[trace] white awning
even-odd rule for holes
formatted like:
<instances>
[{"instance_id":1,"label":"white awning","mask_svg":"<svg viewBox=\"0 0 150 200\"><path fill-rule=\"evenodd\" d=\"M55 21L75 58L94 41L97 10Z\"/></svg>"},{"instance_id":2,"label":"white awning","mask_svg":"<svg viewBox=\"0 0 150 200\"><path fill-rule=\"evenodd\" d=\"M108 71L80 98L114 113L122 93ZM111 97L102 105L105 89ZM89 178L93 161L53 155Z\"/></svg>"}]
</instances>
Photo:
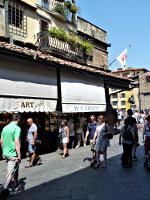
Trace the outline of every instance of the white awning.
<instances>
[{"instance_id":1,"label":"white awning","mask_svg":"<svg viewBox=\"0 0 150 200\"><path fill-rule=\"evenodd\" d=\"M44 65L31 62L27 60L23 62L23 61L18 59L15 60L10 57L8 58L4 56L1 56L0 69L0 95L3 96L7 96L28 98L51 99L57 99L57 76L56 69L52 68L48 68Z\"/></svg>"},{"instance_id":2,"label":"white awning","mask_svg":"<svg viewBox=\"0 0 150 200\"><path fill-rule=\"evenodd\" d=\"M51 112L56 111L56 109L57 101L55 100L36 99L13 98L0 98L0 112Z\"/></svg>"},{"instance_id":3,"label":"white awning","mask_svg":"<svg viewBox=\"0 0 150 200\"><path fill-rule=\"evenodd\" d=\"M77 74L61 70L61 81L62 101L62 105L63 113L82 112L101 112L106 110L106 105L105 92L104 85L103 81L96 79L89 78L84 76L81 76Z\"/></svg>"}]
</instances>

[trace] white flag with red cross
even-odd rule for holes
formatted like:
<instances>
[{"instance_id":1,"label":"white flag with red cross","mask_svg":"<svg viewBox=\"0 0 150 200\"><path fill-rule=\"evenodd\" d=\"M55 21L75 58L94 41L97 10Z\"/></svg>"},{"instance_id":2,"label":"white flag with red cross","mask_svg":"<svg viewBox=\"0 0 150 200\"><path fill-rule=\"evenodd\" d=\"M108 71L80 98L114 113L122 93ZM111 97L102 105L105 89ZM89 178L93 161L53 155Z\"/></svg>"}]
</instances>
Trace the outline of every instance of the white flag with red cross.
<instances>
[{"instance_id":1,"label":"white flag with red cross","mask_svg":"<svg viewBox=\"0 0 150 200\"><path fill-rule=\"evenodd\" d=\"M127 54L127 47L117 58L117 59L122 66L125 66L126 64L128 55Z\"/></svg>"}]
</instances>

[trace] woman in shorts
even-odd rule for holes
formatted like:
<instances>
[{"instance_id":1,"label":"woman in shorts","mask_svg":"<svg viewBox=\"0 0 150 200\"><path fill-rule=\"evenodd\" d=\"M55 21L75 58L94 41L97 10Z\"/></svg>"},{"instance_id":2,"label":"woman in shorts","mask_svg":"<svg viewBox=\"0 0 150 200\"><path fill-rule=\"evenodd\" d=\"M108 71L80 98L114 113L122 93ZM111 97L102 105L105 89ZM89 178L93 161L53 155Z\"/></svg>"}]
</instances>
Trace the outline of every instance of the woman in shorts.
<instances>
[{"instance_id":1,"label":"woman in shorts","mask_svg":"<svg viewBox=\"0 0 150 200\"><path fill-rule=\"evenodd\" d=\"M63 154L62 158L64 158L68 155L69 155L68 149L69 137L69 129L67 124L67 120L63 119L61 122L61 127L60 125L59 132L61 137L61 141L63 145Z\"/></svg>"},{"instance_id":2,"label":"woman in shorts","mask_svg":"<svg viewBox=\"0 0 150 200\"><path fill-rule=\"evenodd\" d=\"M106 166L107 154L107 148L110 144L109 139L107 137L107 133L108 133L110 129L109 125L105 122L105 117L103 115L99 115L101 116L98 116L98 123L94 137L94 140L93 141L96 145L96 156L97 162L95 166L94 167L94 168L98 168L100 165L100 154L103 154L103 168L107 167Z\"/></svg>"}]
</instances>

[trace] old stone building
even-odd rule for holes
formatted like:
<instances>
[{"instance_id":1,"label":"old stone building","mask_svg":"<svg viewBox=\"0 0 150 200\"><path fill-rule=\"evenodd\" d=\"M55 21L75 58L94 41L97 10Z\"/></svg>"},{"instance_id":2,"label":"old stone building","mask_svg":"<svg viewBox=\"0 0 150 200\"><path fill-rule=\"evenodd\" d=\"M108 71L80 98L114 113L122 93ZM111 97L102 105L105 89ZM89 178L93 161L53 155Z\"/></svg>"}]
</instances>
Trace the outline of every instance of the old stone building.
<instances>
[{"instance_id":1,"label":"old stone building","mask_svg":"<svg viewBox=\"0 0 150 200\"><path fill-rule=\"evenodd\" d=\"M142 75L140 75L139 80L139 84L140 100L140 108L143 110L150 109L150 72L148 72Z\"/></svg>"},{"instance_id":2,"label":"old stone building","mask_svg":"<svg viewBox=\"0 0 150 200\"><path fill-rule=\"evenodd\" d=\"M108 56L107 50L110 45L107 44L107 32L81 18L77 17L77 7L71 2L66 6L66 1L56 0L0 0L0 87L0 132L4 124L8 124L9 118L9 114L13 112L19 112L21 116L22 138L22 147L25 153L24 143L26 136L26 119L31 116L35 121L39 123L42 129L43 139L41 148L43 153L55 150L57 146L58 126L60 117L64 117L84 115L88 116L92 113L98 114L101 113L109 113L109 117L113 120L112 107L111 108L108 89L111 87L123 89L125 90L129 88L130 80L126 78L116 76L106 71ZM70 6L74 8L72 11Z\"/></svg>"},{"instance_id":3,"label":"old stone building","mask_svg":"<svg viewBox=\"0 0 150 200\"><path fill-rule=\"evenodd\" d=\"M69 58L73 57L76 61L84 63L100 68L105 69L107 65L108 56L107 49L110 45L107 44L107 32L87 21L79 17L77 17L77 13L74 14L65 7L65 1L55 0L22 0L18 1L14 0L5 0L7 1L0 0L0 36L4 36L10 38L10 42L19 45L27 45L30 47L37 46L41 50L46 50L66 57L67 54L69 54ZM61 38L45 37L46 33L53 27L61 28L68 34L73 36L74 41L82 38L83 40L89 42L85 45L91 44L93 48L90 55L83 55L82 48L76 47L67 42L61 41L60 42ZM79 38L75 38L76 34Z\"/></svg>"},{"instance_id":4,"label":"old stone building","mask_svg":"<svg viewBox=\"0 0 150 200\"><path fill-rule=\"evenodd\" d=\"M147 72L147 70L143 68L133 68L127 67L129 68L123 69L121 68L114 71L112 73L118 76L131 79L133 81L133 85L132 88L126 91L117 92L117 90L112 89L111 88L110 93L112 93L111 98L111 103L113 107L114 108L120 110L127 110L131 108L132 109L137 110L141 110L140 96L139 79L139 77Z\"/></svg>"}]
</instances>

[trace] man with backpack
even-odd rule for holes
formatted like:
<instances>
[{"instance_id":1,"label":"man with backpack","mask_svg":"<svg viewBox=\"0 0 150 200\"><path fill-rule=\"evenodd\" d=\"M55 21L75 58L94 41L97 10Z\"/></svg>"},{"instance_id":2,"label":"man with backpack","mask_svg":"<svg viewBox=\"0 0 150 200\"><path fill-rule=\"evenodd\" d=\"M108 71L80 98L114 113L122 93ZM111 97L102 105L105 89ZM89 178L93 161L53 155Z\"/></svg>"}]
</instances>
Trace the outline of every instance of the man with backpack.
<instances>
[{"instance_id":1,"label":"man with backpack","mask_svg":"<svg viewBox=\"0 0 150 200\"><path fill-rule=\"evenodd\" d=\"M132 155L132 159L135 161L137 161L136 151L138 146L139 146L139 142L138 131L136 118L133 117L133 111L130 109L128 109L127 112L127 118L130 122L130 125L133 127L135 136L135 142L133 148Z\"/></svg>"},{"instance_id":2,"label":"man with backpack","mask_svg":"<svg viewBox=\"0 0 150 200\"><path fill-rule=\"evenodd\" d=\"M134 126L133 128L132 123L130 119L131 118L126 118L124 124L124 126L122 127L119 139L119 145L121 145L122 143L123 148L123 152L121 160L122 160L122 165L124 168L128 168L132 167L132 155L133 147L136 141Z\"/></svg>"},{"instance_id":3,"label":"man with backpack","mask_svg":"<svg viewBox=\"0 0 150 200\"><path fill-rule=\"evenodd\" d=\"M146 167L148 167L146 168L150 170L150 115L146 118L146 122L144 126L144 143L145 157L145 161L144 166Z\"/></svg>"}]
</instances>

